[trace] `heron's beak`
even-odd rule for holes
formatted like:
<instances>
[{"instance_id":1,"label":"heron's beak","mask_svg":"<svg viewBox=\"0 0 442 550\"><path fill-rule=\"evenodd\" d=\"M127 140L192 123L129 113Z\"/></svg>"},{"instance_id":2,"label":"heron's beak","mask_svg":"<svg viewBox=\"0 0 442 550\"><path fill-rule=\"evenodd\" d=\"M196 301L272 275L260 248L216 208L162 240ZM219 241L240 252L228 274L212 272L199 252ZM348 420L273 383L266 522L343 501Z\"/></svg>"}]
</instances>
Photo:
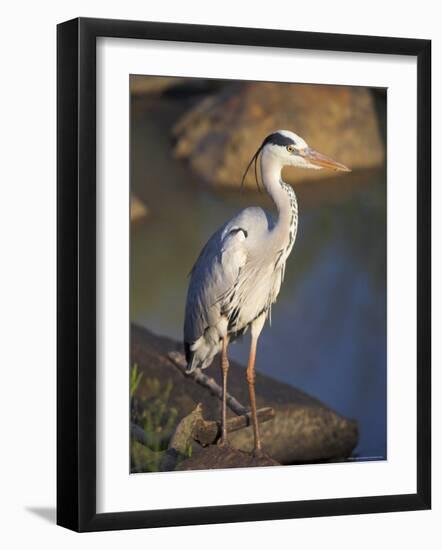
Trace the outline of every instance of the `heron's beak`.
<instances>
[{"instance_id":1,"label":"heron's beak","mask_svg":"<svg viewBox=\"0 0 442 550\"><path fill-rule=\"evenodd\" d=\"M323 168L327 168L332 170L337 171L351 172L351 169L344 165L323 154L316 151L308 147L304 152L303 156L307 161L316 166Z\"/></svg>"}]
</instances>

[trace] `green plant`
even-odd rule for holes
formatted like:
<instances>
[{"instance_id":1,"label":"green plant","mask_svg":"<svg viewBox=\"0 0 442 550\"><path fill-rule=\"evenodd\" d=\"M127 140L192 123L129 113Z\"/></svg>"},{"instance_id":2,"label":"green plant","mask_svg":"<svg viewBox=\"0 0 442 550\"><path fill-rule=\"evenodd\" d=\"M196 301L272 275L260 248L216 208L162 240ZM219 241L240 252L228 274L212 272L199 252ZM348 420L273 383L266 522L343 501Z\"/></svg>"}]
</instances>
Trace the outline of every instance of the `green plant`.
<instances>
[{"instance_id":1,"label":"green plant","mask_svg":"<svg viewBox=\"0 0 442 550\"><path fill-rule=\"evenodd\" d=\"M130 396L132 399L134 395L138 388L140 383L143 376L143 373L138 371L138 366L139 365L135 364L134 365L131 369L130 374Z\"/></svg>"},{"instance_id":2,"label":"green plant","mask_svg":"<svg viewBox=\"0 0 442 550\"><path fill-rule=\"evenodd\" d=\"M177 415L177 411L174 407L170 407L169 402L171 392L173 388L173 384L170 380L163 384L157 379L147 379L145 385L148 397L143 401L144 406L141 417L143 428L148 432L153 434L170 433L175 424Z\"/></svg>"},{"instance_id":3,"label":"green plant","mask_svg":"<svg viewBox=\"0 0 442 550\"><path fill-rule=\"evenodd\" d=\"M131 470L141 472L158 471L163 453L167 448L168 443L177 419L177 410L170 403L170 397L174 384L169 380L163 383L156 378L143 378L143 373L138 371L138 366L134 365L131 369L130 375L131 421L142 427L153 444L148 448L131 439Z\"/></svg>"}]
</instances>

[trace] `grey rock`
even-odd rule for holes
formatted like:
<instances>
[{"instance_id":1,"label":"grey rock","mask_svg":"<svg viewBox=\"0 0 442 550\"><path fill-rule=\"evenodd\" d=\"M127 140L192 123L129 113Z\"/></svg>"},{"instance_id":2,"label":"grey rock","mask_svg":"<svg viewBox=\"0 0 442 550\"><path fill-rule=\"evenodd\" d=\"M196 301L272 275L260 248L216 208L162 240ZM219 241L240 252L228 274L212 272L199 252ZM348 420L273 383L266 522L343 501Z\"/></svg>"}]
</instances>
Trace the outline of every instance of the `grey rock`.
<instances>
[{"instance_id":1,"label":"grey rock","mask_svg":"<svg viewBox=\"0 0 442 550\"><path fill-rule=\"evenodd\" d=\"M194 456L181 462L176 470L191 470L214 469L220 469L246 467L276 466L280 464L270 457L264 454L260 456L256 456L237 449L229 445L225 446L210 445L210 446L202 450Z\"/></svg>"},{"instance_id":2,"label":"grey rock","mask_svg":"<svg viewBox=\"0 0 442 550\"><path fill-rule=\"evenodd\" d=\"M318 400L291 386L257 372L256 389L258 407L274 407L275 418L263 424L260 429L264 451L275 460L284 464L345 458L350 456L358 441L358 429L355 421L344 418ZM150 331L132 324L131 331L131 364L136 364L144 379L155 378L163 382L170 381L173 385L168 404L178 411L177 422L192 412L197 404L201 402L206 420L219 420L220 402L204 388L182 375L167 356L170 351L182 351L182 344L165 337L155 335ZM248 405L248 392L244 367L231 360L229 375L229 392L245 405ZM253 438L250 427L230 434L230 444L240 450L251 451ZM205 372L220 382L220 370L215 363ZM139 384L139 397L143 398L143 384Z\"/></svg>"}]
</instances>

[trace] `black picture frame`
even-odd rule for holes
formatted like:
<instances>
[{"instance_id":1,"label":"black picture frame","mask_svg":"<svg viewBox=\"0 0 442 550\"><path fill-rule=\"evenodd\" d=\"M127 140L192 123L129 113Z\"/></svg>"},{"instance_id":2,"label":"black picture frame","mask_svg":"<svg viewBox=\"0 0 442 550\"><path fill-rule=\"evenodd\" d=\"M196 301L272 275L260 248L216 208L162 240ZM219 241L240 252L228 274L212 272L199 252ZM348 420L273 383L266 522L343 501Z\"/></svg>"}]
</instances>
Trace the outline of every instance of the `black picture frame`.
<instances>
[{"instance_id":1,"label":"black picture frame","mask_svg":"<svg viewBox=\"0 0 442 550\"><path fill-rule=\"evenodd\" d=\"M431 243L431 41L417 39L345 35L305 32L99 19L80 18L62 23L57 27L57 142L57 172L58 188L57 211L58 238L57 243L57 333L57 524L76 531L92 531L233 522L430 509L431 503L431 259L430 255ZM368 497L218 506L195 508L106 513L96 513L96 194L96 37L110 37L237 45L415 56L417 60L417 355L417 493Z\"/></svg>"}]
</instances>

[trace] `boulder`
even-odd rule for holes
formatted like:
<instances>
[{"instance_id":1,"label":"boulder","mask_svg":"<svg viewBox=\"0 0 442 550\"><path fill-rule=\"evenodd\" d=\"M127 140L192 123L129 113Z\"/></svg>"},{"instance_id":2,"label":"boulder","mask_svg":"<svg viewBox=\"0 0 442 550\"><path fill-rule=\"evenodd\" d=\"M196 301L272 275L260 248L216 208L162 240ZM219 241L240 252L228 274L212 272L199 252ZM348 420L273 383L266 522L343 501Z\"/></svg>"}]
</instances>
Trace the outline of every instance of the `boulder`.
<instances>
[{"instance_id":1,"label":"boulder","mask_svg":"<svg viewBox=\"0 0 442 550\"><path fill-rule=\"evenodd\" d=\"M130 200L130 215L131 221L136 221L145 218L149 214L149 210L147 206L135 195L131 193Z\"/></svg>"},{"instance_id":2,"label":"boulder","mask_svg":"<svg viewBox=\"0 0 442 550\"><path fill-rule=\"evenodd\" d=\"M147 76L143 75L132 75L130 79L130 91L132 96L158 95L171 88L181 81L181 79L177 77Z\"/></svg>"},{"instance_id":3,"label":"boulder","mask_svg":"<svg viewBox=\"0 0 442 550\"><path fill-rule=\"evenodd\" d=\"M261 425L260 429L264 451L273 459L283 464L338 459L350 456L358 441L358 429L355 421L344 418L316 399L293 387L257 372L256 383L257 403L259 407L272 407L275 413L275 417ZM168 356L171 351L182 351L182 344L166 337L158 336L147 330L135 325L131 325L131 365L137 364L138 372L144 374L135 394L135 398L144 399L149 380L158 380L164 384L168 384L170 389L167 406L173 409L177 419L175 425L184 417L189 415L201 402L205 420L219 420L220 402L209 391L181 373ZM228 391L244 405L248 405L248 392L244 367L232 360L229 372ZM251 451L253 439L251 427L230 434L229 440L232 447L242 451ZM215 364L204 372L220 383L220 370ZM229 410L229 417L234 415Z\"/></svg>"},{"instance_id":4,"label":"boulder","mask_svg":"<svg viewBox=\"0 0 442 550\"><path fill-rule=\"evenodd\" d=\"M361 87L268 83L234 83L226 86L216 94L205 98L178 120L173 131L176 141L175 153L178 158L188 161L192 169L204 180L214 186L238 186L247 164L266 136L277 129L290 129L305 139L310 146L355 170L380 166L384 162L385 150L373 97L369 89ZM295 170L285 168L284 180L290 183L328 177L334 174L326 170ZM254 186L253 175L249 174L248 184Z\"/></svg>"},{"instance_id":5,"label":"boulder","mask_svg":"<svg viewBox=\"0 0 442 550\"><path fill-rule=\"evenodd\" d=\"M134 98L157 97L165 95L165 96L186 98L196 95L212 93L223 87L224 82L213 79L190 78L140 75L132 75L130 79L130 90L131 94Z\"/></svg>"},{"instance_id":6,"label":"boulder","mask_svg":"<svg viewBox=\"0 0 442 550\"><path fill-rule=\"evenodd\" d=\"M203 449L194 456L183 461L179 465L176 469L181 470L222 469L244 467L249 467L276 466L280 464L268 456L264 454L257 456L237 449L229 445L225 446L210 445L208 448Z\"/></svg>"}]
</instances>

